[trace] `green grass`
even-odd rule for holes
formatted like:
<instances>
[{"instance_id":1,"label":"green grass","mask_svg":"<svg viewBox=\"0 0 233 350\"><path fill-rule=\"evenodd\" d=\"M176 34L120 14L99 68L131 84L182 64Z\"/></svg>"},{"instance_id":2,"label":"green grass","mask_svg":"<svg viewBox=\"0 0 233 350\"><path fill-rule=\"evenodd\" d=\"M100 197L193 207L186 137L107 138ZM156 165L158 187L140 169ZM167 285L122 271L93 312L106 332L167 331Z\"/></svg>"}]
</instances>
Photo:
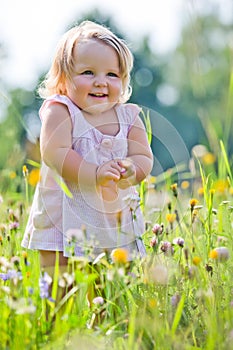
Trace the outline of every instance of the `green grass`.
<instances>
[{"instance_id":1,"label":"green grass","mask_svg":"<svg viewBox=\"0 0 233 350\"><path fill-rule=\"evenodd\" d=\"M231 349L233 337L233 260L232 217L233 207L232 176L229 163L223 144L221 143L222 156L221 165L221 173L210 171L208 166L199 159L196 177L174 184L174 170L165 172L163 182L161 176L157 179L148 178L139 190L143 198L142 203L146 224L146 230L143 237L148 253L147 259L135 261L131 266L123 263L113 263L110 256L101 256L91 269L85 260L69 259L70 273L62 276L56 269L51 298L41 298L39 284L40 275L38 253L23 250L20 245L28 215L34 189L25 179L23 174L11 179L8 191L4 191L0 206L1 217L0 230L0 313L1 317L0 332L0 349L111 349L115 350L174 349L184 350L199 349ZM95 290L95 295L103 298L99 304L88 305L86 296L89 289ZM215 252L216 247L226 247L230 256ZM162 229L157 234L152 231L155 224ZM24 192L17 193L16 188L20 182ZM64 296L54 303L61 290ZM150 242L153 237L155 243L152 248ZM8 176L5 169L3 176Z\"/></svg>"}]
</instances>

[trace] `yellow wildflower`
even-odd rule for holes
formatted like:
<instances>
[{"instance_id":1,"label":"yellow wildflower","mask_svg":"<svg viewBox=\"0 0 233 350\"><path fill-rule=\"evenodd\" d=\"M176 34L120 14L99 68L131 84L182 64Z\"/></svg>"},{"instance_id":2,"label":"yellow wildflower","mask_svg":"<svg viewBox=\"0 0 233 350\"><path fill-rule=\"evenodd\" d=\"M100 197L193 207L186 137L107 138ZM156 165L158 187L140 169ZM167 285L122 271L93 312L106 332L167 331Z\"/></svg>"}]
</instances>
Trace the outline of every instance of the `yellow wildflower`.
<instances>
[{"instance_id":1,"label":"yellow wildflower","mask_svg":"<svg viewBox=\"0 0 233 350\"><path fill-rule=\"evenodd\" d=\"M211 250L209 254L209 257L212 259L217 259L218 257L218 252L214 249L215 250Z\"/></svg>"},{"instance_id":2,"label":"yellow wildflower","mask_svg":"<svg viewBox=\"0 0 233 350\"><path fill-rule=\"evenodd\" d=\"M212 197L215 193L215 188L214 190L213 188L209 190L210 195L212 195Z\"/></svg>"},{"instance_id":3,"label":"yellow wildflower","mask_svg":"<svg viewBox=\"0 0 233 350\"><path fill-rule=\"evenodd\" d=\"M210 152L205 153L202 157L202 160L205 165L210 165L214 164L216 160L216 156Z\"/></svg>"},{"instance_id":4,"label":"yellow wildflower","mask_svg":"<svg viewBox=\"0 0 233 350\"><path fill-rule=\"evenodd\" d=\"M177 190L177 183L175 183L171 185L171 187L172 191Z\"/></svg>"},{"instance_id":5,"label":"yellow wildflower","mask_svg":"<svg viewBox=\"0 0 233 350\"><path fill-rule=\"evenodd\" d=\"M31 170L29 174L28 181L28 183L32 186L37 186L35 185L39 182L40 178L40 170L37 168L35 168Z\"/></svg>"},{"instance_id":6,"label":"yellow wildflower","mask_svg":"<svg viewBox=\"0 0 233 350\"><path fill-rule=\"evenodd\" d=\"M156 177L151 175L150 174L147 178L148 183L149 185L157 183L156 182Z\"/></svg>"},{"instance_id":7,"label":"yellow wildflower","mask_svg":"<svg viewBox=\"0 0 233 350\"><path fill-rule=\"evenodd\" d=\"M194 256L192 260L193 264L196 265L196 266L200 264L201 260L201 258L197 256Z\"/></svg>"},{"instance_id":8,"label":"yellow wildflower","mask_svg":"<svg viewBox=\"0 0 233 350\"><path fill-rule=\"evenodd\" d=\"M151 298L148 300L148 304L149 308L153 309L154 308L157 306L157 300L153 298Z\"/></svg>"},{"instance_id":9,"label":"yellow wildflower","mask_svg":"<svg viewBox=\"0 0 233 350\"><path fill-rule=\"evenodd\" d=\"M203 196L204 192L204 188L202 187L201 186L198 190L198 194L199 196Z\"/></svg>"},{"instance_id":10,"label":"yellow wildflower","mask_svg":"<svg viewBox=\"0 0 233 350\"><path fill-rule=\"evenodd\" d=\"M23 175L24 177L28 176L28 169L26 165L25 166L24 164L22 169Z\"/></svg>"},{"instance_id":11,"label":"yellow wildflower","mask_svg":"<svg viewBox=\"0 0 233 350\"><path fill-rule=\"evenodd\" d=\"M170 186L170 187L173 192L173 193L176 198L178 194L177 189L177 183L175 183Z\"/></svg>"},{"instance_id":12,"label":"yellow wildflower","mask_svg":"<svg viewBox=\"0 0 233 350\"><path fill-rule=\"evenodd\" d=\"M10 179L12 179L16 178L16 172L15 171L11 171L9 175Z\"/></svg>"},{"instance_id":13,"label":"yellow wildflower","mask_svg":"<svg viewBox=\"0 0 233 350\"><path fill-rule=\"evenodd\" d=\"M189 181L185 181L187 180L183 181L182 180L181 187L181 188L185 190L186 189L188 189L190 185Z\"/></svg>"},{"instance_id":14,"label":"yellow wildflower","mask_svg":"<svg viewBox=\"0 0 233 350\"><path fill-rule=\"evenodd\" d=\"M166 219L169 223L173 223L176 219L176 214L174 213L170 213L166 214Z\"/></svg>"},{"instance_id":15,"label":"yellow wildflower","mask_svg":"<svg viewBox=\"0 0 233 350\"><path fill-rule=\"evenodd\" d=\"M22 256L24 259L28 257L28 253L26 251L22 251Z\"/></svg>"},{"instance_id":16,"label":"yellow wildflower","mask_svg":"<svg viewBox=\"0 0 233 350\"><path fill-rule=\"evenodd\" d=\"M127 250L122 248L117 248L112 251L111 255L113 262L118 263L126 264L127 263L129 259L129 255Z\"/></svg>"},{"instance_id":17,"label":"yellow wildflower","mask_svg":"<svg viewBox=\"0 0 233 350\"><path fill-rule=\"evenodd\" d=\"M229 188L229 184L227 180L222 179L218 179L220 180L215 181L214 186L214 190L215 188L216 192L220 193L224 193L226 189L227 190Z\"/></svg>"},{"instance_id":18,"label":"yellow wildflower","mask_svg":"<svg viewBox=\"0 0 233 350\"><path fill-rule=\"evenodd\" d=\"M191 208L191 209L195 209L193 208L197 205L198 201L197 199L194 198L190 199L190 203L189 201Z\"/></svg>"},{"instance_id":19,"label":"yellow wildflower","mask_svg":"<svg viewBox=\"0 0 233 350\"><path fill-rule=\"evenodd\" d=\"M177 188L177 183L175 183L171 185L171 188L172 190L176 190Z\"/></svg>"},{"instance_id":20,"label":"yellow wildflower","mask_svg":"<svg viewBox=\"0 0 233 350\"><path fill-rule=\"evenodd\" d=\"M233 187L230 187L229 190L229 194L232 195L233 195Z\"/></svg>"}]
</instances>

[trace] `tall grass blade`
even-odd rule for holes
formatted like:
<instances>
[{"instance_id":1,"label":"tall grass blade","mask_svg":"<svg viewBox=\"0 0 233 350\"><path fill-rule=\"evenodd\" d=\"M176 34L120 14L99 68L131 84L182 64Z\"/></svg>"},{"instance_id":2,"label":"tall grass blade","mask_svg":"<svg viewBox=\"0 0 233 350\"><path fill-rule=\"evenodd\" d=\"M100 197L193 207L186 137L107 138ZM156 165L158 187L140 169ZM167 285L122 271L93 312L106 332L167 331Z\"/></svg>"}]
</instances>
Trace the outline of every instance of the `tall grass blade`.
<instances>
[{"instance_id":1,"label":"tall grass blade","mask_svg":"<svg viewBox=\"0 0 233 350\"><path fill-rule=\"evenodd\" d=\"M180 321L182 314L184 306L185 299L185 295L183 294L177 307L177 308L174 318L173 323L171 329L172 336L174 336Z\"/></svg>"},{"instance_id":2,"label":"tall grass blade","mask_svg":"<svg viewBox=\"0 0 233 350\"><path fill-rule=\"evenodd\" d=\"M57 177L56 175L55 180L64 193L70 198L73 198L73 196L69 189L62 178L58 176Z\"/></svg>"},{"instance_id":3,"label":"tall grass blade","mask_svg":"<svg viewBox=\"0 0 233 350\"><path fill-rule=\"evenodd\" d=\"M36 168L40 168L41 166L41 164L33 160L29 159L27 159L27 164L31 165Z\"/></svg>"},{"instance_id":4,"label":"tall grass blade","mask_svg":"<svg viewBox=\"0 0 233 350\"><path fill-rule=\"evenodd\" d=\"M152 128L150 118L149 110L147 110L146 114L142 109L141 113L143 120L144 121L147 134L147 136L149 144L151 144L152 140Z\"/></svg>"},{"instance_id":5,"label":"tall grass blade","mask_svg":"<svg viewBox=\"0 0 233 350\"><path fill-rule=\"evenodd\" d=\"M230 179L231 185L233 184L233 179L231 169L228 158L226 150L224 144L222 140L220 140L220 144L221 150L223 157L224 162L226 167L227 172Z\"/></svg>"}]
</instances>

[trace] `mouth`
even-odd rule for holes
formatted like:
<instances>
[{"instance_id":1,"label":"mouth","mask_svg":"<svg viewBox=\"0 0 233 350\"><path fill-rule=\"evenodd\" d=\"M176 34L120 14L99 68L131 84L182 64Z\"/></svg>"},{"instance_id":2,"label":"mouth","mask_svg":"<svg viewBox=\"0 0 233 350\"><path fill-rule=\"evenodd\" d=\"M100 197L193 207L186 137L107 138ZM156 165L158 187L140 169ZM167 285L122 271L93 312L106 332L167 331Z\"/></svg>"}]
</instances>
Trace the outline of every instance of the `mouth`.
<instances>
[{"instance_id":1,"label":"mouth","mask_svg":"<svg viewBox=\"0 0 233 350\"><path fill-rule=\"evenodd\" d=\"M109 95L102 93L90 93L89 95L93 97L101 98L106 97Z\"/></svg>"}]
</instances>

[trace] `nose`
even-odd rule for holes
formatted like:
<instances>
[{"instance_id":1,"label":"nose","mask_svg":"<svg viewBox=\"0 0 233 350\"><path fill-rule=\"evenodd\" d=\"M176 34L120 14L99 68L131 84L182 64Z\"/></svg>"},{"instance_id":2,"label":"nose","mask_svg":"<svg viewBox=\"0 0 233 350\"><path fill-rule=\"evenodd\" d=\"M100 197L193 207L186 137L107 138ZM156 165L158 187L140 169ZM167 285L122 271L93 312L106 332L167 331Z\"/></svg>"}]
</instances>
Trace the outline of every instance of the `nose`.
<instances>
[{"instance_id":1,"label":"nose","mask_svg":"<svg viewBox=\"0 0 233 350\"><path fill-rule=\"evenodd\" d=\"M103 87L107 86L107 82L105 78L106 77L100 76L96 76L95 80L94 85L98 87Z\"/></svg>"}]
</instances>

